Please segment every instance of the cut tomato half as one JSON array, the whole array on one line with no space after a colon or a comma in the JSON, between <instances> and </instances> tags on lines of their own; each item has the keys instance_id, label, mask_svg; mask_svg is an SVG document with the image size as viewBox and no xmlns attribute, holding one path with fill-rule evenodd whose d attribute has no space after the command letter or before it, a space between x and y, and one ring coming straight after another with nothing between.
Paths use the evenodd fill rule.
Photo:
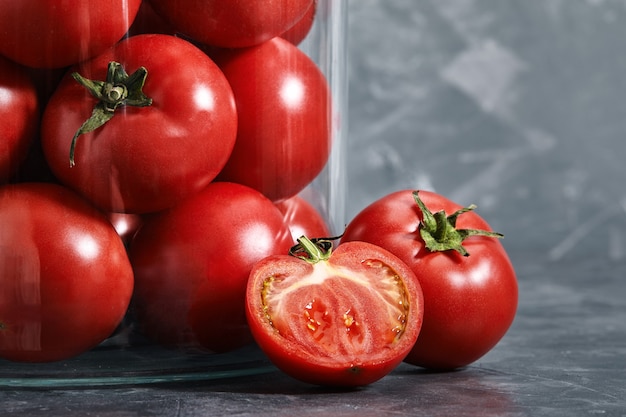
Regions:
<instances>
[{"instance_id":1,"label":"cut tomato half","mask_svg":"<svg viewBox=\"0 0 626 417\"><path fill-rule=\"evenodd\" d=\"M422 291L416 278L410 269L395 256L380 247L365 242L351 242L339 245L334 252L329 241L311 241L303 236L290 255L268 257L258 263L252 271L247 289L247 318L255 340L271 361L281 370L297 379L317 385L350 386L367 385L385 376L403 360L415 343L421 327L423 314Z\"/></svg>"}]
</instances>

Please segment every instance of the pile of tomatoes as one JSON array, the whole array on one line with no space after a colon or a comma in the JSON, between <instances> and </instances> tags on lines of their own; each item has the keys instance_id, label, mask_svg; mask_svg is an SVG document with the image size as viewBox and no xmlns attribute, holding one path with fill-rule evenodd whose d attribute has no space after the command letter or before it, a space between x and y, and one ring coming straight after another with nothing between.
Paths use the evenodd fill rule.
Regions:
<instances>
[{"instance_id":1,"label":"pile of tomatoes","mask_svg":"<svg viewBox=\"0 0 626 417\"><path fill-rule=\"evenodd\" d=\"M0 358L22 362L60 361L84 353L114 334L123 321L132 323L133 331L166 348L205 353L229 352L255 341L278 367L294 377L316 384L364 385L380 379L404 360L427 368L456 369L477 360L498 342L513 321L517 302L515 274L498 237L480 217L434 193L402 191L374 203L351 221L342 237L332 238L320 213L298 194L316 178L328 161L332 142L333 107L325 74L297 46L312 27L319 5L316 0L253 1L249 0L107 0L69 5L47 0L20 0L0 7L0 301Z\"/></svg>"}]
</instances>

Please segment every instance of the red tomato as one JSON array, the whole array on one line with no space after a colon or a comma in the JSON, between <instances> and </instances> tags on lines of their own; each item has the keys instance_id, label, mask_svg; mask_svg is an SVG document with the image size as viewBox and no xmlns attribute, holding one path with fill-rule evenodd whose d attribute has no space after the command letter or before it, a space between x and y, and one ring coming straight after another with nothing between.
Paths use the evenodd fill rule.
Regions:
<instances>
[{"instance_id":1,"label":"red tomato","mask_svg":"<svg viewBox=\"0 0 626 417\"><path fill-rule=\"evenodd\" d=\"M221 180L242 183L260 191L275 202L296 195L318 175L327 162L331 146L331 97L326 79L313 62L295 46L282 38L275 38L258 46L217 56L216 59L231 85L235 98L238 116L238 128L237 139L232 155L219 177Z\"/></svg>"},{"instance_id":2,"label":"red tomato","mask_svg":"<svg viewBox=\"0 0 626 417\"><path fill-rule=\"evenodd\" d=\"M2 2L0 9L0 53L21 64L39 68L58 68L71 65L100 54L120 40L127 31L137 13L141 0L62 1L55 0L21 0Z\"/></svg>"},{"instance_id":3,"label":"red tomato","mask_svg":"<svg viewBox=\"0 0 626 417\"><path fill-rule=\"evenodd\" d=\"M309 33L313 25L315 19L317 8L317 0L314 0L309 7L307 11L303 17L293 26L289 29L280 35L284 39L288 40L290 42L295 45L299 45L306 37Z\"/></svg>"},{"instance_id":4,"label":"red tomato","mask_svg":"<svg viewBox=\"0 0 626 417\"><path fill-rule=\"evenodd\" d=\"M0 183L7 182L9 178L15 174L20 165L26 157L31 143L37 131L39 121L38 100L37 93L34 83L24 72L23 68L5 59L0 56Z\"/></svg>"},{"instance_id":5,"label":"red tomato","mask_svg":"<svg viewBox=\"0 0 626 417\"><path fill-rule=\"evenodd\" d=\"M168 20L182 33L204 44L222 47L246 47L259 44L283 33L301 19L309 8L313 0L273 0L269 1L247 0L149 0L155 11Z\"/></svg>"},{"instance_id":6,"label":"red tomato","mask_svg":"<svg viewBox=\"0 0 626 417\"><path fill-rule=\"evenodd\" d=\"M225 352L253 342L246 323L244 307L246 282L254 263L271 254L287 252L292 243L290 234L281 214L272 202L256 191L239 184L214 182L202 191L167 211L149 216L131 243L130 254L136 277L136 289L134 303L139 328L148 337L168 347Z\"/></svg>"},{"instance_id":7,"label":"red tomato","mask_svg":"<svg viewBox=\"0 0 626 417\"><path fill-rule=\"evenodd\" d=\"M303 198L299 196L295 196L277 203L276 205L283 215L285 220L288 225L295 244L298 238L304 235L316 238L330 237L330 231L324 219L317 209L313 205Z\"/></svg>"},{"instance_id":8,"label":"red tomato","mask_svg":"<svg viewBox=\"0 0 626 417\"><path fill-rule=\"evenodd\" d=\"M424 294L424 323L419 339L405 361L423 367L443 370L462 367L475 361L492 349L504 335L512 323L517 309L518 295L517 281L513 267L500 241L493 236L471 235L461 243L457 238L452 244L439 238L443 236L460 238L453 229L454 224L459 232L464 229L490 231L489 224L473 211L467 211L457 204L440 195L425 191L414 192L410 190L403 190L385 196L364 209L347 226L341 242L366 241L380 246L392 252L409 265L419 280ZM444 221L446 213L453 220L444 233L440 229L431 234L424 232L436 217ZM444 245L438 249L434 247L428 248L422 236L436 235L432 245ZM436 213L429 221L425 220L427 213ZM417 201L422 201L424 207L420 208Z\"/></svg>"},{"instance_id":9,"label":"red tomato","mask_svg":"<svg viewBox=\"0 0 626 417\"><path fill-rule=\"evenodd\" d=\"M333 253L331 241L323 241L316 244L304 237L292 252L294 256L282 255L271 256L258 263L251 272L246 294L247 316L252 334L260 347L277 367L293 377L312 384L342 386L359 386L375 382L395 368L411 350L419 334L423 314L422 293L417 280L409 268L396 257L383 249L364 242L341 243Z\"/></svg>"},{"instance_id":10,"label":"red tomato","mask_svg":"<svg viewBox=\"0 0 626 417\"><path fill-rule=\"evenodd\" d=\"M121 42L108 52L80 65L76 70L82 76L89 79L106 80L110 61L118 62L131 73L129 81L142 65L148 70L143 91L152 101L151 105L144 107L123 106L114 113L104 111L100 113L115 114L106 124L76 138L75 165L71 166L69 157L73 137L81 126L91 115L97 100L81 85L68 74L48 103L42 120L42 145L49 164L60 181L78 191L103 210L136 213L155 212L172 206L182 199L199 191L212 181L225 164L232 150L236 136L237 118L233 95L227 81L219 69L204 53L187 41L168 35L137 35Z\"/></svg>"},{"instance_id":11,"label":"red tomato","mask_svg":"<svg viewBox=\"0 0 626 417\"><path fill-rule=\"evenodd\" d=\"M14 361L35 362L54 361L69 358L84 352L100 343L112 333L125 315L133 289L133 272L122 241L105 216L71 191L58 185L30 183L4 186L0 190L0 248L0 315L0 357Z\"/></svg>"}]
</instances>

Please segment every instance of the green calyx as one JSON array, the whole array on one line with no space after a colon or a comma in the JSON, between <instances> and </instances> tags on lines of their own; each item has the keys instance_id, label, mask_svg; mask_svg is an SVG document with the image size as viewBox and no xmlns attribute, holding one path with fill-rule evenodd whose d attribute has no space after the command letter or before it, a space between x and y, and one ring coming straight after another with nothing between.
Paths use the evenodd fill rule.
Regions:
<instances>
[{"instance_id":1,"label":"green calyx","mask_svg":"<svg viewBox=\"0 0 626 417\"><path fill-rule=\"evenodd\" d=\"M144 94L142 90L147 76L147 70L142 66L129 76L120 63L112 61L108 66L106 81L98 81L85 78L76 72L72 73L72 77L85 88L98 100L89 119L84 122L75 134L72 140L70 150L70 167L75 165L74 155L77 140L80 135L93 131L102 126L112 119L117 108L123 106L145 107L152 105L152 100Z\"/></svg>"},{"instance_id":2,"label":"green calyx","mask_svg":"<svg viewBox=\"0 0 626 417\"><path fill-rule=\"evenodd\" d=\"M469 212L475 209L476 205L471 205L467 207L460 209L448 216L443 210L435 213L431 212L420 199L418 191L414 191L413 196L422 213L422 219L419 229L420 235L424 241L427 249L432 252L441 252L449 250L454 250L464 256L469 256L469 254L463 245L463 241L470 236L484 236L496 238L503 238L502 234L490 231L471 229L456 229L456 223L457 219L461 214Z\"/></svg>"},{"instance_id":3,"label":"green calyx","mask_svg":"<svg viewBox=\"0 0 626 417\"><path fill-rule=\"evenodd\" d=\"M296 240L298 243L289 250L289 255L296 257L312 264L327 260L332 256L333 241L338 239L342 236L335 237L310 239L305 236L302 236Z\"/></svg>"}]
</instances>

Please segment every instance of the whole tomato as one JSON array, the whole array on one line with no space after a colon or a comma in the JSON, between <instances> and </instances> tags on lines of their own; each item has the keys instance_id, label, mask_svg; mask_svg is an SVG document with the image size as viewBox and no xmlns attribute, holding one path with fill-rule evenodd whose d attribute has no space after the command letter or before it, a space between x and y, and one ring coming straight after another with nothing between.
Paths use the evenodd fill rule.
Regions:
<instances>
[{"instance_id":1,"label":"whole tomato","mask_svg":"<svg viewBox=\"0 0 626 417\"><path fill-rule=\"evenodd\" d=\"M401 363L416 341L422 324L423 312L422 293L417 280L411 270L398 258L382 248L363 242L350 242L340 245L333 252L331 240L311 240L303 236L289 254L269 256L257 263L251 272L246 295L247 316L251 331L259 346L276 366L293 377L314 384L340 386L357 386L370 384L383 377Z\"/></svg>"},{"instance_id":2,"label":"whole tomato","mask_svg":"<svg viewBox=\"0 0 626 417\"><path fill-rule=\"evenodd\" d=\"M79 192L103 210L140 214L162 210L199 191L212 181L225 164L233 148L237 130L237 117L233 95L228 82L216 64L194 45L177 37L161 34L146 34L127 38L105 53L76 67L62 81L47 105L42 120L42 144L47 161L60 181Z\"/></svg>"},{"instance_id":3,"label":"whole tomato","mask_svg":"<svg viewBox=\"0 0 626 417\"><path fill-rule=\"evenodd\" d=\"M288 199L280 201L276 205L283 215L285 220L289 227L295 244L300 237L304 235L316 238L329 237L330 233L329 228L320 212L309 202L300 196L297 195Z\"/></svg>"},{"instance_id":4,"label":"whole tomato","mask_svg":"<svg viewBox=\"0 0 626 417\"><path fill-rule=\"evenodd\" d=\"M24 183L0 187L0 288L0 357L14 361L43 362L66 359L84 352L97 345L112 334L126 313L133 289L133 272L122 241L106 217L73 192L59 185L38 183Z\"/></svg>"},{"instance_id":5,"label":"whole tomato","mask_svg":"<svg viewBox=\"0 0 626 417\"><path fill-rule=\"evenodd\" d=\"M22 67L0 56L0 183L5 183L16 173L20 165L26 157L30 146L37 132L39 120L39 109L37 91L35 85L25 72Z\"/></svg>"},{"instance_id":6,"label":"whole tomato","mask_svg":"<svg viewBox=\"0 0 626 417\"><path fill-rule=\"evenodd\" d=\"M291 27L302 18L314 0L267 0L263 1L253 0L150 0L154 10L170 22L177 30L201 43L221 47L246 47L259 44L281 34Z\"/></svg>"},{"instance_id":7,"label":"whole tomato","mask_svg":"<svg viewBox=\"0 0 626 417\"><path fill-rule=\"evenodd\" d=\"M252 342L244 311L246 284L250 271L255 263L268 255L287 252L292 244L291 236L279 210L259 192L239 184L214 182L200 192L171 209L147 217L135 236L130 247L130 255L135 273L136 289L133 304L139 330L147 337L167 347L215 352L229 351Z\"/></svg>"},{"instance_id":8,"label":"whole tomato","mask_svg":"<svg viewBox=\"0 0 626 417\"><path fill-rule=\"evenodd\" d=\"M216 60L232 87L236 102L238 117L237 140L232 154L219 176L220 180L236 182L247 185L260 191L274 202L296 195L319 174L327 162L331 146L331 96L325 77L310 58L288 41L277 37L260 45L240 50L213 54Z\"/></svg>"},{"instance_id":9,"label":"whole tomato","mask_svg":"<svg viewBox=\"0 0 626 417\"><path fill-rule=\"evenodd\" d=\"M497 237L502 236L492 232L487 222L473 211L473 205L466 209L434 192L402 190L390 194L374 202L356 215L346 228L342 241L366 241L380 246L392 252L411 267L422 287L424 298L424 323L417 343L406 359L407 362L427 368L443 370L463 367L477 360L494 347L505 334L514 320L518 299L518 290L515 272L506 252Z\"/></svg>"},{"instance_id":10,"label":"whole tomato","mask_svg":"<svg viewBox=\"0 0 626 417\"><path fill-rule=\"evenodd\" d=\"M18 1L3 1L0 10L0 54L26 66L41 68L57 68L69 66L102 53L121 39L127 31L136 16L141 0L60 1L56 0L20 0Z\"/></svg>"}]
</instances>

